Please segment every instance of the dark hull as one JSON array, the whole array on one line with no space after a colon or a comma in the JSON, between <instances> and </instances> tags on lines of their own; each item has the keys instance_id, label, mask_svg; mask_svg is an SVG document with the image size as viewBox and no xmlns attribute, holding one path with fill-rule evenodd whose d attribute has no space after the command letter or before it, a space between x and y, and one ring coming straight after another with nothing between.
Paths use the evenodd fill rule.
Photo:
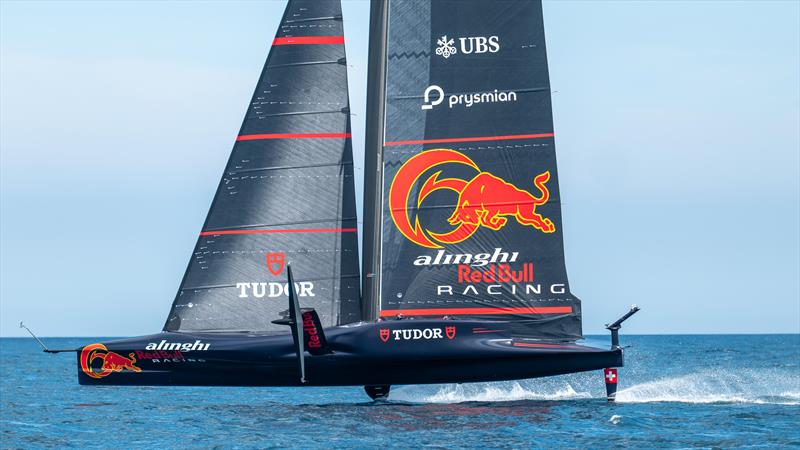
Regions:
<instances>
[{"instance_id":1,"label":"dark hull","mask_svg":"<svg viewBox=\"0 0 800 450\"><path fill-rule=\"evenodd\" d=\"M305 353L306 383L301 384L296 353L291 335L267 335L220 333L164 333L88 346L78 352L78 372L80 384L123 385L252 386L353 386L477 382L531 378L623 366L622 349L599 349L574 343L512 338L504 323L430 320L405 320L329 328L324 330L332 354L315 356ZM177 349L182 344L185 350Z\"/></svg>"}]
</instances>

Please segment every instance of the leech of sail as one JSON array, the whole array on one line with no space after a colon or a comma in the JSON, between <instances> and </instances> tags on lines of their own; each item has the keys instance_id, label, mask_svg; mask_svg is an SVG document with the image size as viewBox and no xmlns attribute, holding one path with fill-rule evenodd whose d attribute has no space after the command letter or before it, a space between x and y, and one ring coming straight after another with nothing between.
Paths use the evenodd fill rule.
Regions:
<instances>
[{"instance_id":1,"label":"leech of sail","mask_svg":"<svg viewBox=\"0 0 800 450\"><path fill-rule=\"evenodd\" d=\"M357 232L357 228L310 228L308 229L265 229L243 230L228 230L206 231L200 233L200 236L223 235L258 234L289 233L353 233Z\"/></svg>"},{"instance_id":2,"label":"leech of sail","mask_svg":"<svg viewBox=\"0 0 800 450\"><path fill-rule=\"evenodd\" d=\"M380 312L381 317L395 316L399 314L413 316L432 316L455 315L497 315L520 314L570 314L574 311L571 306L559 306L557 307L537 307L499 308L495 307L487 308L445 308L423 309L405 309L383 310Z\"/></svg>"},{"instance_id":3,"label":"leech of sail","mask_svg":"<svg viewBox=\"0 0 800 450\"><path fill-rule=\"evenodd\" d=\"M385 142L384 146L415 145L425 144L446 143L467 142L492 141L530 139L554 137L554 133L540 133L538 134L526 134L514 135L492 136L465 137L459 138L430 139L420 140L395 141Z\"/></svg>"},{"instance_id":4,"label":"leech of sail","mask_svg":"<svg viewBox=\"0 0 800 450\"><path fill-rule=\"evenodd\" d=\"M292 134L284 133L276 133L272 134L261 134L243 135L237 136L236 141L262 140L271 139L317 139L315 138L324 139L340 139L351 138L351 133L296 133Z\"/></svg>"},{"instance_id":5,"label":"leech of sail","mask_svg":"<svg viewBox=\"0 0 800 450\"><path fill-rule=\"evenodd\" d=\"M297 45L320 44L344 44L344 36L298 36L296 37L276 37L273 42L272 46L287 45Z\"/></svg>"}]
</instances>

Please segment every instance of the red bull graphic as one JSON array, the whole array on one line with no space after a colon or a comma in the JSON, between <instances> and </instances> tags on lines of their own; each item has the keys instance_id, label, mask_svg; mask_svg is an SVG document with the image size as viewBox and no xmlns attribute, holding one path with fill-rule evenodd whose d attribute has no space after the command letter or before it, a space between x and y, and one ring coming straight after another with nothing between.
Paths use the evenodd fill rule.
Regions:
<instances>
[{"instance_id":1,"label":"red bull graphic","mask_svg":"<svg viewBox=\"0 0 800 450\"><path fill-rule=\"evenodd\" d=\"M442 248L442 244L452 244L464 241L482 227L497 231L504 227L511 217L523 226L530 226L544 233L552 233L556 230L553 221L538 214L535 208L548 202L550 194L546 184L550 179L550 172L546 171L533 178L533 185L540 194L534 195L488 172L483 171L466 155L451 149L434 149L417 154L403 164L393 180L390 188L389 203L391 216L399 231L408 239L421 246L431 248ZM413 222L408 210L411 193L421 176L427 171L446 164L461 164L472 168L478 173L469 180L454 178L440 178L442 169L427 177L420 190L415 203L418 209L428 195L438 190L449 190L458 194L457 205L447 222L455 228L446 233L436 233L423 228L417 216Z\"/></svg>"},{"instance_id":2,"label":"red bull graphic","mask_svg":"<svg viewBox=\"0 0 800 450\"><path fill-rule=\"evenodd\" d=\"M80 357L80 363L82 371L91 378L102 378L107 376L114 372L121 372L125 370L136 372L141 372L141 368L134 366L137 361L134 353L130 353L128 358L117 353L108 351L104 344L90 344L82 349ZM93 363L96 359L100 359L102 363L99 371L93 367Z\"/></svg>"}]
</instances>

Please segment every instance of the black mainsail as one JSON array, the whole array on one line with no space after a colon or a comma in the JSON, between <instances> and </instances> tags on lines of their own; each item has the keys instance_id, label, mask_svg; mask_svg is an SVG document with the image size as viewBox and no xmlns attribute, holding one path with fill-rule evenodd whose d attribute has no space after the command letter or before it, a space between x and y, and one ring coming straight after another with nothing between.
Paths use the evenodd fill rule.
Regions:
<instances>
[{"instance_id":1,"label":"black mainsail","mask_svg":"<svg viewBox=\"0 0 800 450\"><path fill-rule=\"evenodd\" d=\"M345 53L340 0L290 0L286 9L193 254L165 325L164 331L285 331L284 327L272 324L286 308L288 292L285 264L292 262L296 291L303 305L315 309L325 327L359 321L362 316L359 287L359 271L352 153Z\"/></svg>"},{"instance_id":2,"label":"black mainsail","mask_svg":"<svg viewBox=\"0 0 800 450\"><path fill-rule=\"evenodd\" d=\"M571 340L582 336L580 301L569 290L565 264L550 91L541 2L520 0L439 0L433 1L391 0L373 3L368 131L366 153L365 218L380 210L380 221L365 231L364 295L371 318L405 316L424 318L443 317L511 322L515 334Z\"/></svg>"}]
</instances>

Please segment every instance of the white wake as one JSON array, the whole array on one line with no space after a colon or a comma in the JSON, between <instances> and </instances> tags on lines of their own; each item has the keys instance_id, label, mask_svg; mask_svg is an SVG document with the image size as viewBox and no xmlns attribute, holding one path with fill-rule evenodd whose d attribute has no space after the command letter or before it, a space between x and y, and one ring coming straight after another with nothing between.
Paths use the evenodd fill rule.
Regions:
<instances>
[{"instance_id":1,"label":"white wake","mask_svg":"<svg viewBox=\"0 0 800 450\"><path fill-rule=\"evenodd\" d=\"M713 371L709 370L676 377L666 377L628 387L620 390L617 395L617 401L630 403L657 402L706 403L747 403L800 405L800 373L785 370L763 369L742 369L738 370Z\"/></svg>"},{"instance_id":2,"label":"white wake","mask_svg":"<svg viewBox=\"0 0 800 450\"><path fill-rule=\"evenodd\" d=\"M592 398L588 392L578 392L569 384L553 389L531 389L524 380L519 382L489 383L474 383L455 385L445 385L434 388L419 386L402 387L390 394L390 400L395 400L418 403L449 403L472 402L495 402L529 400L566 400L586 398Z\"/></svg>"},{"instance_id":3,"label":"white wake","mask_svg":"<svg viewBox=\"0 0 800 450\"><path fill-rule=\"evenodd\" d=\"M625 373L621 372L620 390L617 395L617 403L675 402L704 404L711 403L742 403L800 405L800 372L793 370L765 369L751 369L729 370L707 370L675 376L665 376L625 387ZM605 398L602 372L585 374L510 382L460 384L429 386L405 386L394 389L390 395L389 400L418 403L502 402L527 400L548 401L568 401Z\"/></svg>"}]
</instances>

